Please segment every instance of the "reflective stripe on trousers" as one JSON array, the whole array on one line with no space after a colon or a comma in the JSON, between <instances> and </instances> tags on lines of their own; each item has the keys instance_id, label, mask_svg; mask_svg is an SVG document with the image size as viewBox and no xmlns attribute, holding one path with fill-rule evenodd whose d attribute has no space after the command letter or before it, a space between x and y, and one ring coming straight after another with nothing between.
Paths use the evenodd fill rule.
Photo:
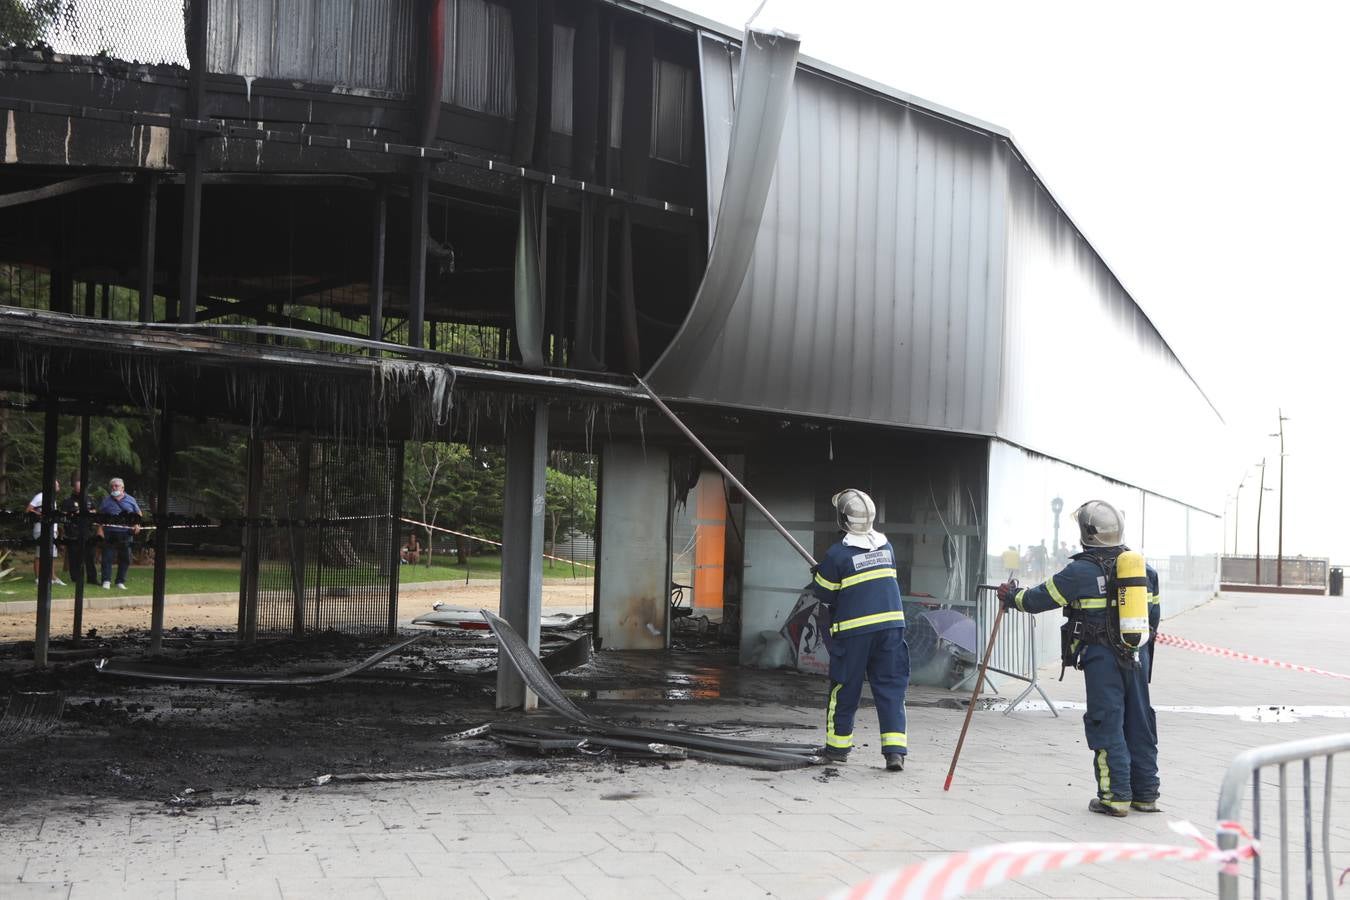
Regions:
<instances>
[{"instance_id":1,"label":"reflective stripe on trousers","mask_svg":"<svg viewBox=\"0 0 1350 900\"><path fill-rule=\"evenodd\" d=\"M903 628L888 628L880 631L834 637L830 651L830 671L831 687L827 710L827 745L844 750L853 745L854 721L865 679L871 685L879 722L883 752L904 753L907 749L906 720L904 702L909 676L909 658Z\"/></svg>"},{"instance_id":2,"label":"reflective stripe on trousers","mask_svg":"<svg viewBox=\"0 0 1350 900\"><path fill-rule=\"evenodd\" d=\"M837 733L835 724L838 705L838 696L843 685L835 684L831 690L827 710L827 729L826 742L827 746L842 749L852 748L851 720L849 733L841 735Z\"/></svg>"}]
</instances>

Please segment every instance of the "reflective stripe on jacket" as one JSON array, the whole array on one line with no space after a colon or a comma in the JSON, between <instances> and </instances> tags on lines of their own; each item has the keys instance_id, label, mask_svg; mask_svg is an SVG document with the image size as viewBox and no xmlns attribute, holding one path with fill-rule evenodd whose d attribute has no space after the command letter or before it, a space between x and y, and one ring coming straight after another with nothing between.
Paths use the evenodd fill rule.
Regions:
<instances>
[{"instance_id":1,"label":"reflective stripe on jacket","mask_svg":"<svg viewBox=\"0 0 1350 900\"><path fill-rule=\"evenodd\" d=\"M1037 613L1066 607L1083 610L1087 618L1100 617L1105 618L1107 605L1103 569L1091 559L1083 558L1084 554L1071 560L1065 568L1035 587L1019 590L1014 597L1017 608L1030 613ZM1157 628L1160 618L1160 595L1158 573L1149 564L1146 568L1148 583L1150 628ZM1088 551L1105 562L1113 560L1125 547Z\"/></svg>"},{"instance_id":2,"label":"reflective stripe on jacket","mask_svg":"<svg viewBox=\"0 0 1350 900\"><path fill-rule=\"evenodd\" d=\"M831 634L838 636L849 636L892 628L904 628L904 619L900 587L897 577L894 548L889 542L875 549L852 547L840 542L831 547L813 571L815 596L829 607L831 615Z\"/></svg>"}]
</instances>

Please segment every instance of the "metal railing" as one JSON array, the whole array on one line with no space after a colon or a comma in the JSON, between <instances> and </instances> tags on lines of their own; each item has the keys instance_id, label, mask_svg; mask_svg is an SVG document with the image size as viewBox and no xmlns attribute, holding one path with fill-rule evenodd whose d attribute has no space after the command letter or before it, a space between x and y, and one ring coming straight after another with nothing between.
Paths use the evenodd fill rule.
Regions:
<instances>
[{"instance_id":1,"label":"metal railing","mask_svg":"<svg viewBox=\"0 0 1350 900\"><path fill-rule=\"evenodd\" d=\"M1331 860L1331 818L1333 787L1333 762L1336 754L1350 752L1350 733L1346 733L1255 748L1239 754L1232 762L1222 784L1217 808L1218 822L1239 821L1246 782L1250 775L1252 785L1253 839L1261 839L1261 771L1263 767L1278 765L1278 795L1280 832L1279 875L1282 898L1289 898L1288 764L1300 762L1302 771L1304 866L1305 897L1309 900L1314 897L1314 852L1313 848L1312 759L1326 757L1321 824L1321 857L1327 897L1334 897L1336 887ZM1238 875L1221 873L1218 877L1218 892L1221 900L1236 900L1239 895ZM1253 859L1253 898L1259 900L1261 893L1261 855ZM1219 838L1220 849L1232 849L1237 846L1238 835L1224 831Z\"/></svg>"},{"instance_id":2,"label":"metal railing","mask_svg":"<svg viewBox=\"0 0 1350 900\"><path fill-rule=\"evenodd\" d=\"M1225 583L1276 586L1278 570L1280 580L1284 586L1298 586L1325 587L1328 580L1329 558L1285 557L1281 561L1274 556L1261 556L1260 561L1260 580L1257 579L1257 560L1255 556L1223 555L1221 559L1221 581Z\"/></svg>"},{"instance_id":3,"label":"metal railing","mask_svg":"<svg viewBox=\"0 0 1350 900\"><path fill-rule=\"evenodd\" d=\"M1026 682L1028 686L1004 709L1004 715L1011 714L1033 691L1038 692L1056 718L1059 714L1054 704L1039 684L1038 675L1039 664L1036 628L1036 616L1010 609L1005 615L995 642L988 671ZM997 609L996 585L980 585L977 590L976 622L979 639L977 654L983 654L988 644L990 631ZM997 690L991 682L989 688Z\"/></svg>"}]
</instances>

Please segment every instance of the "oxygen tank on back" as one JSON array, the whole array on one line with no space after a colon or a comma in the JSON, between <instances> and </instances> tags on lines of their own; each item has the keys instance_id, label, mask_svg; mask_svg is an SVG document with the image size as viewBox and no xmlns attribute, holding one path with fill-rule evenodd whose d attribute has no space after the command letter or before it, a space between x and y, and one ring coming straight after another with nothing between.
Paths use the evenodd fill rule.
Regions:
<instances>
[{"instance_id":1,"label":"oxygen tank on back","mask_svg":"<svg viewBox=\"0 0 1350 900\"><path fill-rule=\"evenodd\" d=\"M1117 591L1116 601L1121 639L1127 647L1138 650L1148 642L1150 634L1148 600L1148 582L1145 560L1138 551L1126 550L1117 557L1115 570Z\"/></svg>"}]
</instances>

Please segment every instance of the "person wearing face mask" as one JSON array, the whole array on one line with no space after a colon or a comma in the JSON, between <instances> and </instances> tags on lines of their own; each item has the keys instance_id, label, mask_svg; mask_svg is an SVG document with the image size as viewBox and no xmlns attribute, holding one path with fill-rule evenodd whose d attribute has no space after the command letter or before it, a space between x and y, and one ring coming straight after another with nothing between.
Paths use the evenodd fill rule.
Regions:
<instances>
[{"instance_id":1,"label":"person wearing face mask","mask_svg":"<svg viewBox=\"0 0 1350 900\"><path fill-rule=\"evenodd\" d=\"M126 493L123 480L116 477L109 482L109 493L100 504L98 512L103 520L104 543L102 559L102 588L109 589L112 584L113 563L115 558L117 563L116 584L119 589L126 590L126 577L131 558L130 549L132 536L140 531L141 510L136 500Z\"/></svg>"}]
</instances>

